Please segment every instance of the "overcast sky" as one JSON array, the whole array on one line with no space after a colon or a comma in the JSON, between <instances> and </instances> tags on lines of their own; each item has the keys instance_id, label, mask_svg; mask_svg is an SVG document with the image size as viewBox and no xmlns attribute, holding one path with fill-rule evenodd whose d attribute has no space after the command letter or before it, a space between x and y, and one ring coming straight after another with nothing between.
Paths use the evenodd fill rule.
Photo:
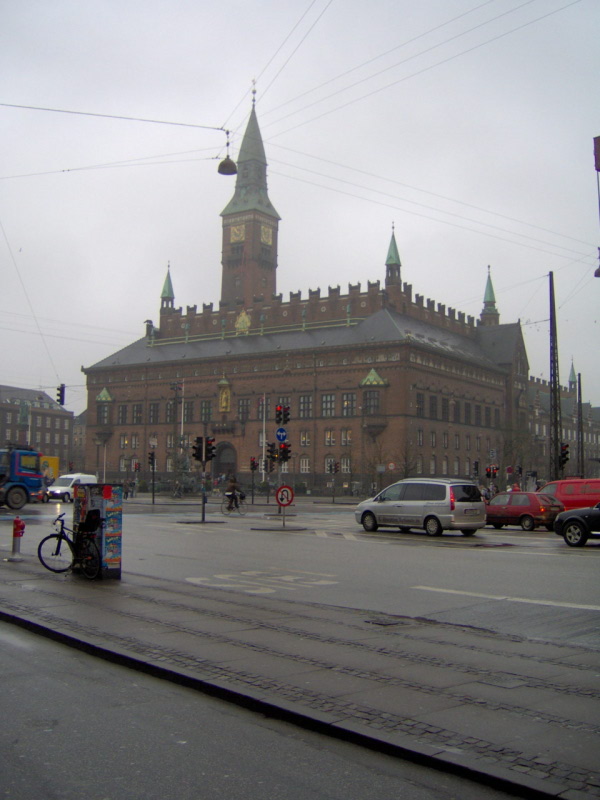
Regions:
<instances>
[{"instance_id":1,"label":"overcast sky","mask_svg":"<svg viewBox=\"0 0 600 800\"><path fill-rule=\"evenodd\" d=\"M600 2L594 0L256 0L5 0L0 0L0 103L60 110L46 111L0 105L0 216L1 314L0 383L45 390L54 398L57 384L66 383L67 408L79 414L87 404L82 370L144 335L144 320L159 321L160 292L170 262L176 307L219 302L221 269L221 212L233 193L235 179L217 175L218 159L225 155L225 128L231 130L231 155L235 158L251 106L252 80L256 81L256 109L267 153L269 197L280 215L278 289L287 301L290 291L315 289L384 280L386 255L393 223L402 262L402 278L417 293L476 317L480 314L489 264L502 323L522 321L532 376L549 378L549 271L554 273L558 315L561 384L567 383L572 361L582 376L584 399L600 406L599 333L600 279L592 277L598 264L599 220L593 137L600 135ZM186 124L169 125L112 118L130 117Z\"/></svg>"}]
</instances>

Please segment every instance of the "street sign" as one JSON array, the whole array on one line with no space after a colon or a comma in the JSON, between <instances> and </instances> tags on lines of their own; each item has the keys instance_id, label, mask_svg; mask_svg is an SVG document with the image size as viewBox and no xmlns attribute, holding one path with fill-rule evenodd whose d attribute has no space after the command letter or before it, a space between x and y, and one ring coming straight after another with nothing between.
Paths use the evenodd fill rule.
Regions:
<instances>
[{"instance_id":1,"label":"street sign","mask_svg":"<svg viewBox=\"0 0 600 800\"><path fill-rule=\"evenodd\" d=\"M396 468L396 464L395 462L392 462L388 463L387 467L389 471L394 471Z\"/></svg>"},{"instance_id":2,"label":"street sign","mask_svg":"<svg viewBox=\"0 0 600 800\"><path fill-rule=\"evenodd\" d=\"M293 502L294 496L294 492L291 486L283 485L276 490L275 498L279 506L289 506Z\"/></svg>"},{"instance_id":3,"label":"street sign","mask_svg":"<svg viewBox=\"0 0 600 800\"><path fill-rule=\"evenodd\" d=\"M276 437L279 442L285 442L287 438L287 430L283 427L279 427L276 431Z\"/></svg>"}]
</instances>

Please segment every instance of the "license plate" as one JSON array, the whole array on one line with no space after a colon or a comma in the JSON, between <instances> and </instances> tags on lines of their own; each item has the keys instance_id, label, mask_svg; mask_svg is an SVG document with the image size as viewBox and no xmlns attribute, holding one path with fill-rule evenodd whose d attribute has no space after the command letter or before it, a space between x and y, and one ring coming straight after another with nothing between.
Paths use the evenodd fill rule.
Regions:
<instances>
[{"instance_id":1,"label":"license plate","mask_svg":"<svg viewBox=\"0 0 600 800\"><path fill-rule=\"evenodd\" d=\"M465 509L464 513L466 514L464 515L475 515L479 512L478 511L477 509Z\"/></svg>"}]
</instances>

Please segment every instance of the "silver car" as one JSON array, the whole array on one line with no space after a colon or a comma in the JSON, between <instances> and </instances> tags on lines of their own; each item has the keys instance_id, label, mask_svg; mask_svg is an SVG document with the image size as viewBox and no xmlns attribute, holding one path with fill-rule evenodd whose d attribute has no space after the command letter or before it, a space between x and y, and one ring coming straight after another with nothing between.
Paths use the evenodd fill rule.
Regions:
<instances>
[{"instance_id":1,"label":"silver car","mask_svg":"<svg viewBox=\"0 0 600 800\"><path fill-rule=\"evenodd\" d=\"M429 536L440 536L444 530L460 530L463 535L468 536L473 535L477 529L482 528L486 525L486 515L485 504L478 487L475 483L459 479L450 480L442 479L405 479L389 486L373 498L360 503L355 510L355 519L367 532L375 531L382 526L399 527L404 533L412 528L424 529Z\"/></svg>"}]
</instances>

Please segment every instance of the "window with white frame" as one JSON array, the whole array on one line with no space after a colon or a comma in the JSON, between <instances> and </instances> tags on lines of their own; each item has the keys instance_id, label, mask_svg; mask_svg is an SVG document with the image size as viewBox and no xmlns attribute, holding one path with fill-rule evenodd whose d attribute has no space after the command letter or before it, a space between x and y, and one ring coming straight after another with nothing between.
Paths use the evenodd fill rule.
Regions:
<instances>
[{"instance_id":1,"label":"window with white frame","mask_svg":"<svg viewBox=\"0 0 600 800\"><path fill-rule=\"evenodd\" d=\"M330 393L321 395L321 417L333 417L335 413L335 394L328 394Z\"/></svg>"},{"instance_id":2,"label":"window with white frame","mask_svg":"<svg viewBox=\"0 0 600 800\"><path fill-rule=\"evenodd\" d=\"M299 463L300 469L300 473L310 473L310 459L306 456L301 456Z\"/></svg>"},{"instance_id":3,"label":"window with white frame","mask_svg":"<svg viewBox=\"0 0 600 800\"><path fill-rule=\"evenodd\" d=\"M169 455L166 460L166 471L169 472L173 472L173 458Z\"/></svg>"},{"instance_id":4,"label":"window with white frame","mask_svg":"<svg viewBox=\"0 0 600 800\"><path fill-rule=\"evenodd\" d=\"M453 474L457 477L460 473L460 461L458 456L454 457Z\"/></svg>"},{"instance_id":5,"label":"window with white frame","mask_svg":"<svg viewBox=\"0 0 600 800\"><path fill-rule=\"evenodd\" d=\"M127 470L127 459L124 455L119 458L119 471L122 472L126 472Z\"/></svg>"},{"instance_id":6,"label":"window with white frame","mask_svg":"<svg viewBox=\"0 0 600 800\"><path fill-rule=\"evenodd\" d=\"M341 446L348 446L352 444L352 429L341 429Z\"/></svg>"},{"instance_id":7,"label":"window with white frame","mask_svg":"<svg viewBox=\"0 0 600 800\"><path fill-rule=\"evenodd\" d=\"M432 455L430 458L430 470L429 468L430 475L435 475L437 470L436 456Z\"/></svg>"},{"instance_id":8,"label":"window with white frame","mask_svg":"<svg viewBox=\"0 0 600 800\"><path fill-rule=\"evenodd\" d=\"M336 461L334 457L329 456L325 458L324 469L325 473L329 474L333 472Z\"/></svg>"},{"instance_id":9,"label":"window with white frame","mask_svg":"<svg viewBox=\"0 0 600 800\"><path fill-rule=\"evenodd\" d=\"M329 447L335 445L335 431L332 429L326 429L324 433L324 443L326 447Z\"/></svg>"},{"instance_id":10,"label":"window with white frame","mask_svg":"<svg viewBox=\"0 0 600 800\"><path fill-rule=\"evenodd\" d=\"M310 446L311 438L310 431L306 430L302 430L304 431L300 431L300 447L306 447Z\"/></svg>"},{"instance_id":11,"label":"window with white frame","mask_svg":"<svg viewBox=\"0 0 600 800\"><path fill-rule=\"evenodd\" d=\"M341 472L349 475L352 471L351 464L351 458L348 456L342 456L340 460L340 464Z\"/></svg>"},{"instance_id":12,"label":"window with white frame","mask_svg":"<svg viewBox=\"0 0 600 800\"><path fill-rule=\"evenodd\" d=\"M442 460L442 474L444 475L448 475L448 457L444 456Z\"/></svg>"}]
</instances>

